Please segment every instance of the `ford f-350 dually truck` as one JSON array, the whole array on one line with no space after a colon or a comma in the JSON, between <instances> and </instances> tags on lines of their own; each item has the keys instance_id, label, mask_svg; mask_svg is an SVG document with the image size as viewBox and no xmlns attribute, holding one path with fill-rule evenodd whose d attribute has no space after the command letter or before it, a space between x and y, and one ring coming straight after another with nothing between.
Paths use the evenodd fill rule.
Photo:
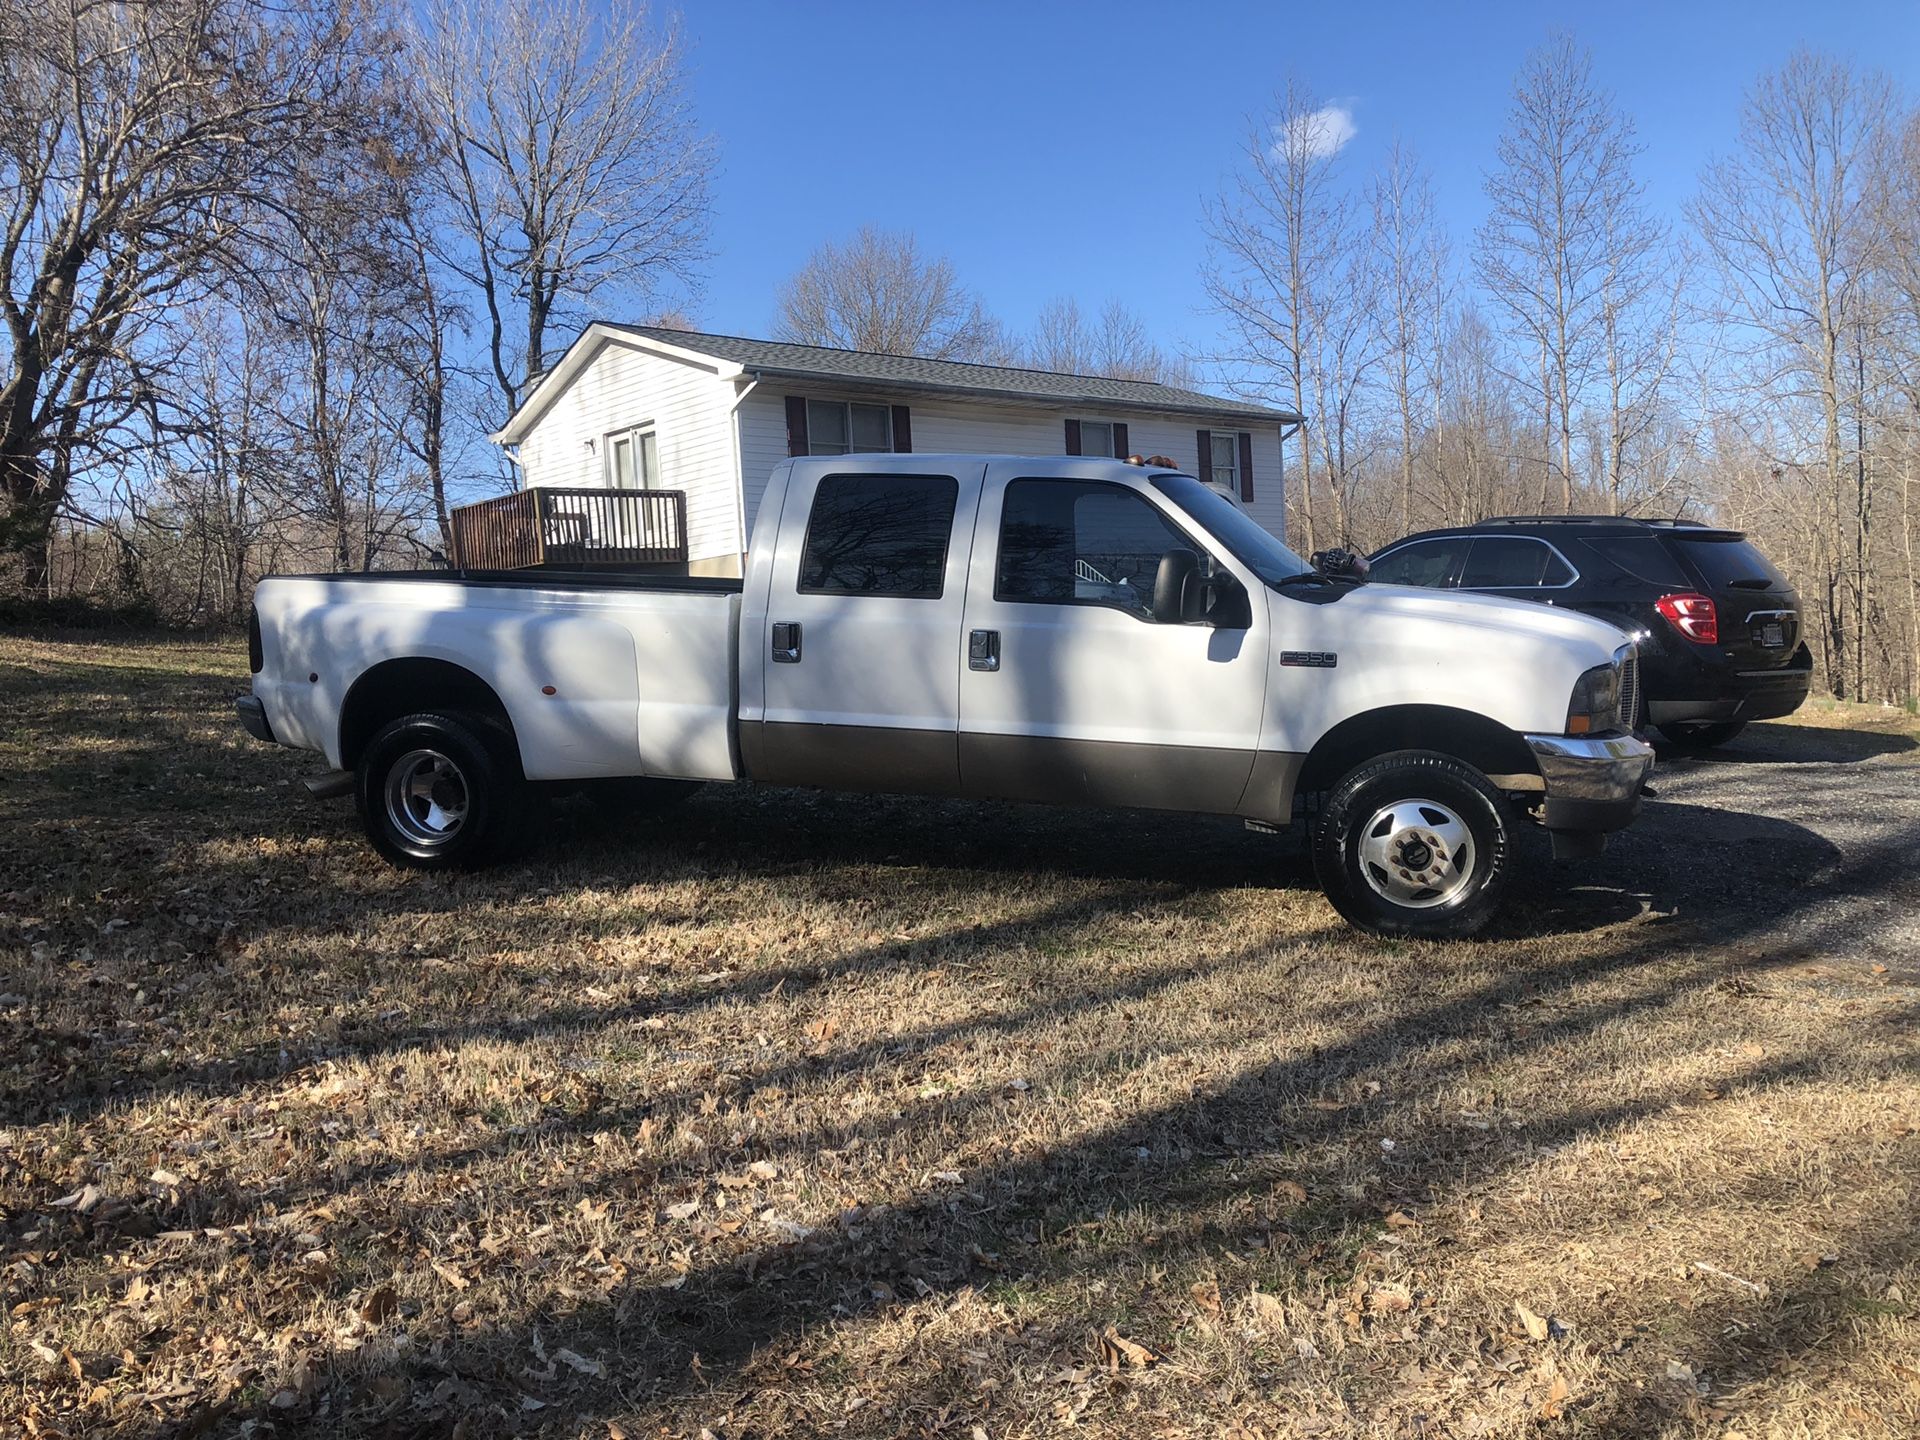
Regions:
<instances>
[{"instance_id":1,"label":"ford f-350 dually truck","mask_svg":"<svg viewBox=\"0 0 1920 1440\"><path fill-rule=\"evenodd\" d=\"M254 736L321 753L354 793L370 842L394 864L469 868L509 852L524 836L542 790L583 785L650 809L714 781L1215 813L1274 827L1305 822L1318 882L1345 919L1376 934L1459 937L1481 928L1500 904L1522 820L1543 826L1560 857L1591 857L1636 814L1653 752L1621 725L1633 713L1636 653L1627 634L1585 615L1482 595L1346 582L1317 572L1214 489L1179 471L1097 458L858 454L788 460L772 474L752 530L744 580L514 571L269 577L257 587L250 637L252 688L236 705Z\"/></svg>"}]
</instances>

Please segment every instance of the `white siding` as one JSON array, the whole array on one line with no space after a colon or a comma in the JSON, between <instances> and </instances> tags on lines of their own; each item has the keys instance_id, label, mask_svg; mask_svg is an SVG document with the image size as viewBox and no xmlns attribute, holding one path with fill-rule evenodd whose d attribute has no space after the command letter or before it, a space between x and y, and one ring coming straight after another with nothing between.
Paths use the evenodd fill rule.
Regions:
<instances>
[{"instance_id":1,"label":"white siding","mask_svg":"<svg viewBox=\"0 0 1920 1440\"><path fill-rule=\"evenodd\" d=\"M767 380L739 407L740 450L749 523L772 470L788 454L785 395L799 394L814 398L877 401L910 407L913 450L920 453L956 453L1056 455L1065 453L1065 419L1127 423L1129 452L1144 455L1164 455L1198 475L1197 430L1210 424L1205 417L1152 416L1095 410L1053 411L928 397ZM1275 536L1285 539L1284 475L1278 425L1250 426L1254 455L1254 499L1244 508Z\"/></svg>"},{"instance_id":2,"label":"white siding","mask_svg":"<svg viewBox=\"0 0 1920 1440\"><path fill-rule=\"evenodd\" d=\"M520 459L529 485L560 487L605 487L609 482L607 436L637 426L650 425L656 432L660 487L687 492L689 559L693 563L725 556L735 562L743 549L729 410L736 390L712 369L608 341L533 425L520 448Z\"/></svg>"}]
</instances>

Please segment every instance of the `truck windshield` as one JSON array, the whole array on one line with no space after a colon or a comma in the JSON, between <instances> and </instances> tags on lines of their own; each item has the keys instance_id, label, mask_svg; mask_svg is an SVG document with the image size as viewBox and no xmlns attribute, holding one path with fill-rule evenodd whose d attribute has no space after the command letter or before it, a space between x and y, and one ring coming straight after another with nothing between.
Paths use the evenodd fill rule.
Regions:
<instances>
[{"instance_id":1,"label":"truck windshield","mask_svg":"<svg viewBox=\"0 0 1920 1440\"><path fill-rule=\"evenodd\" d=\"M1310 571L1309 565L1219 492L1184 474L1164 474L1153 477L1152 485L1224 544L1231 554L1271 587Z\"/></svg>"}]
</instances>

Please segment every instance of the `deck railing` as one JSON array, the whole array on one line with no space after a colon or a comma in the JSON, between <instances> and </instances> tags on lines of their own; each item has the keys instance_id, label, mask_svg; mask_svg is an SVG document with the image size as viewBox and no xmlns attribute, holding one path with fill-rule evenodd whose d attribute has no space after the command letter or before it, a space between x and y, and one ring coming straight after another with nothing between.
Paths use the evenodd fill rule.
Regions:
<instances>
[{"instance_id":1,"label":"deck railing","mask_svg":"<svg viewBox=\"0 0 1920 1440\"><path fill-rule=\"evenodd\" d=\"M451 511L453 563L462 570L497 570L539 567L596 568L684 563L688 557L685 492L674 490L624 490L534 487Z\"/></svg>"}]
</instances>

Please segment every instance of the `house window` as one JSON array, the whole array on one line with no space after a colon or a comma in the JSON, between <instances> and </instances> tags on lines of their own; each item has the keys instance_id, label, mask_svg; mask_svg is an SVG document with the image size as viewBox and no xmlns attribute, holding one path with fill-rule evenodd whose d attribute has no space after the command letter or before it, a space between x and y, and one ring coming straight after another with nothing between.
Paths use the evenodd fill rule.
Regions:
<instances>
[{"instance_id":1,"label":"house window","mask_svg":"<svg viewBox=\"0 0 1920 1440\"><path fill-rule=\"evenodd\" d=\"M815 455L837 455L851 453L890 452L893 448L890 406L882 405L807 400L808 453Z\"/></svg>"},{"instance_id":2,"label":"house window","mask_svg":"<svg viewBox=\"0 0 1920 1440\"><path fill-rule=\"evenodd\" d=\"M1239 466L1239 437L1237 432L1213 431L1210 436L1210 480L1213 485L1224 488L1229 494L1238 497L1241 493Z\"/></svg>"},{"instance_id":3,"label":"house window","mask_svg":"<svg viewBox=\"0 0 1920 1440\"><path fill-rule=\"evenodd\" d=\"M641 490L655 488L660 480L658 465L656 434L651 428L633 430L609 436L607 450L608 482L609 488L625 490Z\"/></svg>"},{"instance_id":4,"label":"house window","mask_svg":"<svg viewBox=\"0 0 1920 1440\"><path fill-rule=\"evenodd\" d=\"M1080 452L1083 456L1104 457L1114 457L1116 453L1114 446L1114 426L1108 422L1081 421L1080 426Z\"/></svg>"}]
</instances>

